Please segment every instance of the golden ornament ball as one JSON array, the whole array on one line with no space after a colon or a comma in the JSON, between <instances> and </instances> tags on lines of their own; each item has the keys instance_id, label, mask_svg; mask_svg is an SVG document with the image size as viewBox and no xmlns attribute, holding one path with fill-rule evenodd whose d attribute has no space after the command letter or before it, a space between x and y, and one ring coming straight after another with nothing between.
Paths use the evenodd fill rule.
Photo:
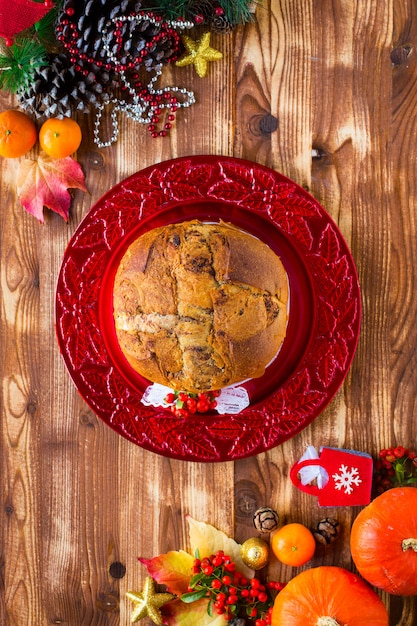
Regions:
<instances>
[{"instance_id":1,"label":"golden ornament ball","mask_svg":"<svg viewBox=\"0 0 417 626\"><path fill-rule=\"evenodd\" d=\"M241 545L240 552L242 560L246 565L252 569L257 570L261 569L267 565L269 560L269 546L267 542L260 538L254 537L247 540Z\"/></svg>"}]
</instances>

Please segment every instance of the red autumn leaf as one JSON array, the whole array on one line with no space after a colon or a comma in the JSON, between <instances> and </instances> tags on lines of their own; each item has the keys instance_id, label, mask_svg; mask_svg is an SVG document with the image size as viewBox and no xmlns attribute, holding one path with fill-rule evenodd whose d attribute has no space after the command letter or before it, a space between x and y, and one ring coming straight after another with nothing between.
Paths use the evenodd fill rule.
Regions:
<instances>
[{"instance_id":1,"label":"red autumn leaf","mask_svg":"<svg viewBox=\"0 0 417 626\"><path fill-rule=\"evenodd\" d=\"M22 206L42 223L44 222L43 207L47 207L62 216L64 220L68 221L71 196L67 189L74 188L86 191L84 174L80 165L71 157L57 159L51 158L41 151L37 161L25 159L21 162L18 173L17 186L18 195Z\"/></svg>"}]
</instances>

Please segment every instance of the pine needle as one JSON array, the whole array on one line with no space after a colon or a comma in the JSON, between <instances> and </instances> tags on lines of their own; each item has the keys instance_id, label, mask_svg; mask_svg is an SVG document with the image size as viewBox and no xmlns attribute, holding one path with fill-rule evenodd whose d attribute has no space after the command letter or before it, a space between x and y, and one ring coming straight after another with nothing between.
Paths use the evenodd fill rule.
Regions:
<instances>
[{"instance_id":1,"label":"pine needle","mask_svg":"<svg viewBox=\"0 0 417 626\"><path fill-rule=\"evenodd\" d=\"M46 64L46 50L40 43L25 39L14 43L7 55L0 55L0 88L12 93L16 93L27 86L33 78L37 69Z\"/></svg>"},{"instance_id":2,"label":"pine needle","mask_svg":"<svg viewBox=\"0 0 417 626\"><path fill-rule=\"evenodd\" d=\"M174 20L180 18L184 18L190 15L193 7L193 0L149 0L145 5L146 10L151 10L160 13L165 19ZM236 25L252 21L253 17L251 9L254 0L218 0L218 4L223 10L226 17L231 24Z\"/></svg>"}]
</instances>

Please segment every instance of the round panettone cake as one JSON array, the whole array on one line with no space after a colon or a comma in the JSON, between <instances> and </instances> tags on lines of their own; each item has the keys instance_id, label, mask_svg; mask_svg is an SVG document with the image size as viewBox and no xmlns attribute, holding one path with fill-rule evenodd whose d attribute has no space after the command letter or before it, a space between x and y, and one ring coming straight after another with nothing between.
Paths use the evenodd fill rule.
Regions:
<instances>
[{"instance_id":1,"label":"round panettone cake","mask_svg":"<svg viewBox=\"0 0 417 626\"><path fill-rule=\"evenodd\" d=\"M149 381L160 383L173 389L195 393L219 389L247 379L261 376L282 345L287 328L288 278L282 262L269 246L250 234L226 223L205 223L195 220L155 228L138 237L128 248L122 258L115 277L113 298L115 329L120 348L132 368Z\"/></svg>"}]
</instances>

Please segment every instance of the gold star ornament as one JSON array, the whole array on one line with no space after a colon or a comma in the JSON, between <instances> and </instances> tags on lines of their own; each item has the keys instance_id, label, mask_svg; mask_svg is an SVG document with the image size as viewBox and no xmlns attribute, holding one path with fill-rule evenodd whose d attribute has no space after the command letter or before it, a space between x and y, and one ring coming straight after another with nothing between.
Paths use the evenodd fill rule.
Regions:
<instances>
[{"instance_id":1,"label":"gold star ornament","mask_svg":"<svg viewBox=\"0 0 417 626\"><path fill-rule=\"evenodd\" d=\"M211 32L206 32L200 39L196 41L185 35L182 38L186 51L183 57L176 61L176 66L183 67L189 65L194 65L197 75L202 78L206 75L208 67L208 62L223 59L223 54L210 46L210 38Z\"/></svg>"},{"instance_id":2,"label":"gold star ornament","mask_svg":"<svg viewBox=\"0 0 417 626\"><path fill-rule=\"evenodd\" d=\"M145 617L149 617L157 626L163 626L163 620L160 608L165 604L175 598L175 596L169 593L156 593L154 581L151 577L146 577L142 592L127 592L126 595L134 604L134 608L131 615L131 622L134 623L139 621Z\"/></svg>"}]
</instances>

